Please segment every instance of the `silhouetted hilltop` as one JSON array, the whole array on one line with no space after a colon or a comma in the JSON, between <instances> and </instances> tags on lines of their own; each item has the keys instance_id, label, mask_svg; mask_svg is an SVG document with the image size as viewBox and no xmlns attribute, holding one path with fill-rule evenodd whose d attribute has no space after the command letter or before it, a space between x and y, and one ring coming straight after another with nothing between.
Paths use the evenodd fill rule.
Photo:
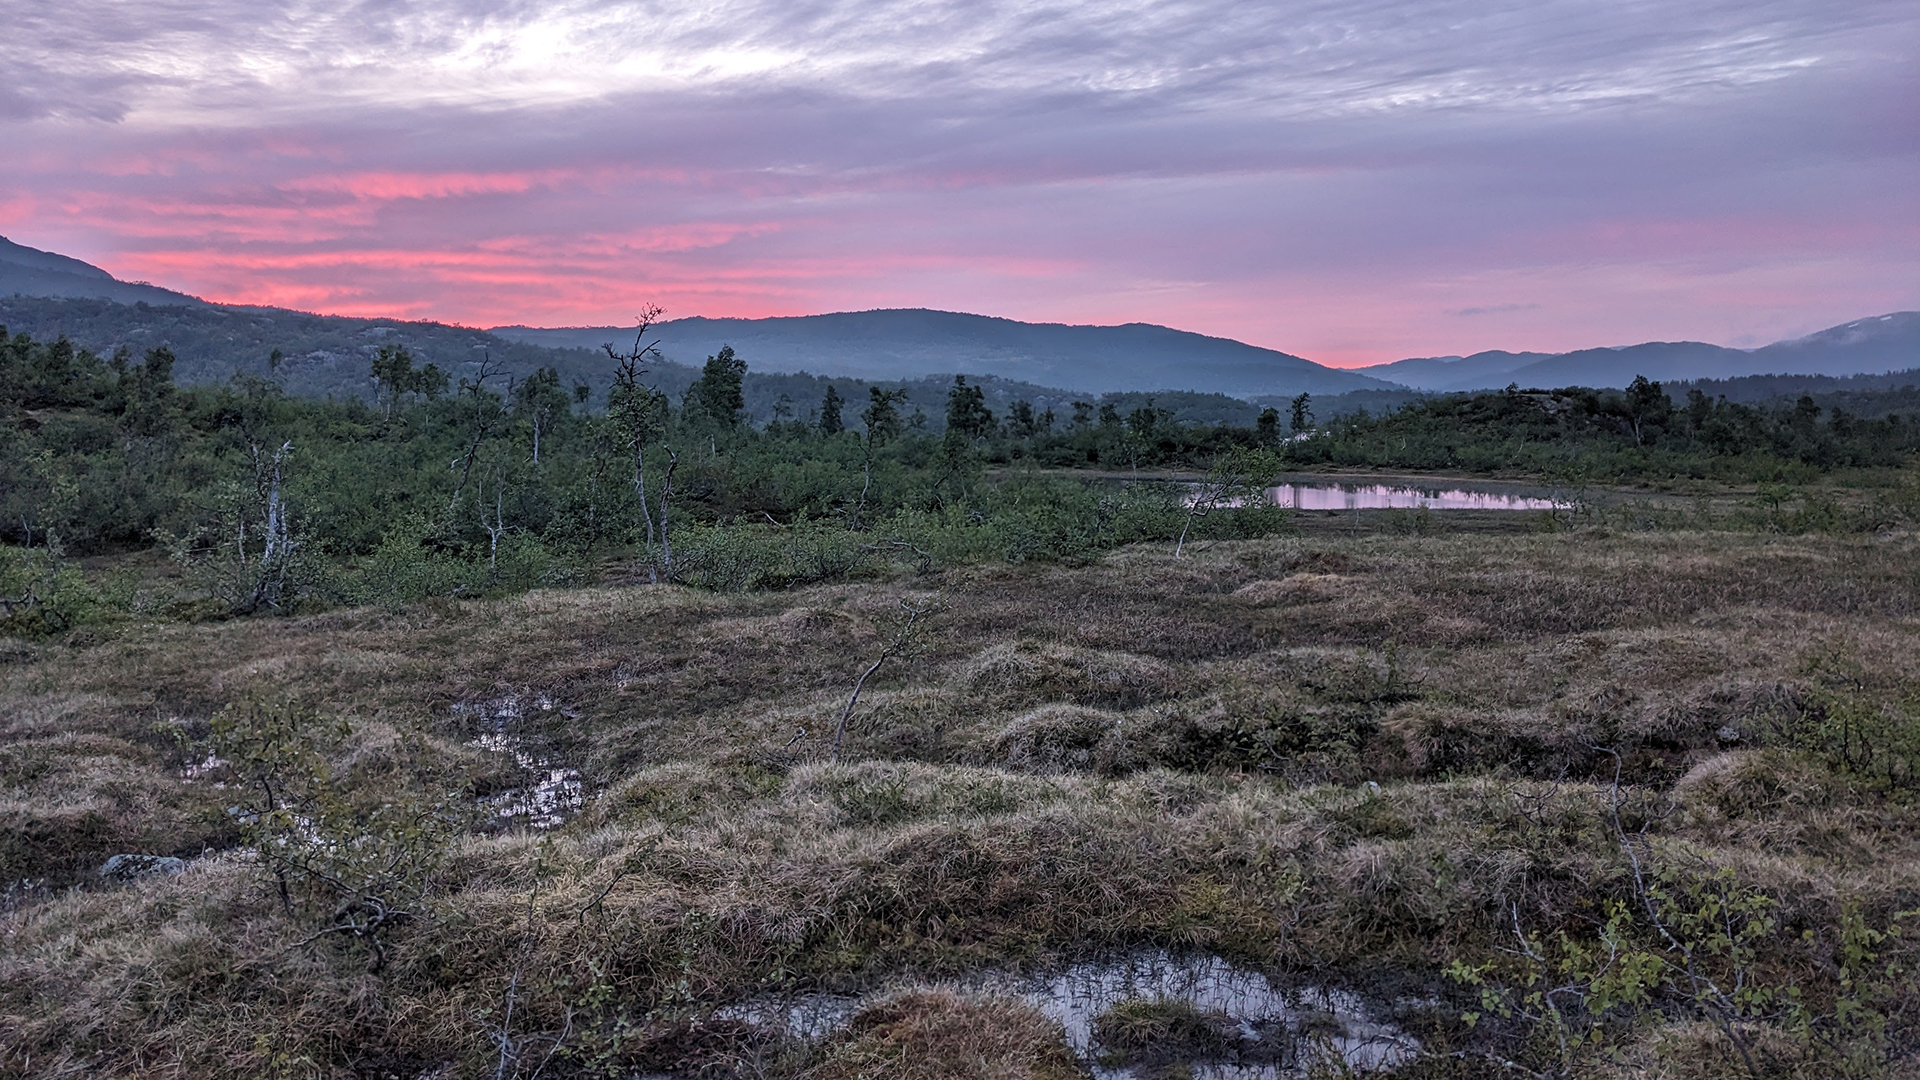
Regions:
<instances>
[{"instance_id":1,"label":"silhouetted hilltop","mask_svg":"<svg viewBox=\"0 0 1920 1080\"><path fill-rule=\"evenodd\" d=\"M910 379L937 373L989 375L1042 383L1082 393L1171 390L1224 393L1242 397L1306 392L1319 395L1389 387L1379 379L1327 367L1293 355L1232 340L1142 323L1102 326L1031 323L987 316L922 309L891 309L806 316L753 319L686 318L658 325L661 351L671 360L694 365L729 344L761 370L798 371L881 380ZM492 330L500 336L533 344L597 348L601 343L632 338L630 329L615 327L543 329L507 325Z\"/></svg>"},{"instance_id":2,"label":"silhouetted hilltop","mask_svg":"<svg viewBox=\"0 0 1920 1080\"><path fill-rule=\"evenodd\" d=\"M1524 387L1596 386L1623 387L1638 374L1662 382L1784 374L1844 376L1882 373L1920 367L1920 312L1900 312L1860 319L1803 337L1752 350L1734 349L1701 342L1657 342L1613 348L1594 348L1559 354L1484 352L1464 357L1417 358L1364 368L1360 372L1423 390L1445 392L1500 388L1514 382Z\"/></svg>"},{"instance_id":3,"label":"silhouetted hilltop","mask_svg":"<svg viewBox=\"0 0 1920 1080\"><path fill-rule=\"evenodd\" d=\"M0 236L0 297L15 296L103 299L125 304L205 306L205 302L195 297L143 283L123 282L101 269L78 259L21 245Z\"/></svg>"}]
</instances>

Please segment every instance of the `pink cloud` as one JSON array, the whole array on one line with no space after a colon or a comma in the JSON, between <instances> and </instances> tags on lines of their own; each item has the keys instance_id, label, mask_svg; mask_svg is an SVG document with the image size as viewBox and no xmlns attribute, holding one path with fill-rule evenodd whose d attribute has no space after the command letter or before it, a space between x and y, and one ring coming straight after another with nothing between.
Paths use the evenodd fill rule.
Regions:
<instances>
[{"instance_id":1,"label":"pink cloud","mask_svg":"<svg viewBox=\"0 0 1920 1080\"><path fill-rule=\"evenodd\" d=\"M1920 209L1913 201L1914 159L1866 154L1739 157L1756 143L1693 146L1697 132L1544 131L1440 145L1424 126L1389 127L1334 139L1314 127L1217 130L1042 110L966 127L910 111L862 126L819 119L812 107L755 102L647 127L609 105L602 115L470 117L342 117L337 128L142 130L109 126L32 128L12 145L0 216L13 238L87 258L114 272L219 300L352 314L437 318L473 324L617 324L651 301L678 315L755 316L921 305L1050 322L1155 322L1254 342L1341 366L1489 348L1560 349L1652 339L1781 336L1920 303Z\"/></svg>"},{"instance_id":2,"label":"pink cloud","mask_svg":"<svg viewBox=\"0 0 1920 1080\"><path fill-rule=\"evenodd\" d=\"M321 174L300 177L275 185L276 190L284 192L343 194L357 200L382 202L505 193L518 194L537 186L549 186L571 179L575 174L572 170L551 169L534 172L483 173L463 172L422 173L372 172Z\"/></svg>"}]
</instances>

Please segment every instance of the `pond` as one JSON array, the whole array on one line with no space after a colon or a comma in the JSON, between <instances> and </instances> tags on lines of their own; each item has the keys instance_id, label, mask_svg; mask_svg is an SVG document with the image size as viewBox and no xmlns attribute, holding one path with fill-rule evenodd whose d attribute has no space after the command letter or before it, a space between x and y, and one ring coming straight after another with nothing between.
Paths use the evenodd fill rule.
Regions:
<instances>
[{"instance_id":1,"label":"pond","mask_svg":"<svg viewBox=\"0 0 1920 1080\"><path fill-rule=\"evenodd\" d=\"M1296 509L1329 511L1367 509L1550 511L1570 508L1569 501L1539 495L1491 489L1475 489L1446 485L1416 485L1377 483L1348 483L1325 481L1305 481L1278 484L1268 489L1268 495L1274 505Z\"/></svg>"}]
</instances>

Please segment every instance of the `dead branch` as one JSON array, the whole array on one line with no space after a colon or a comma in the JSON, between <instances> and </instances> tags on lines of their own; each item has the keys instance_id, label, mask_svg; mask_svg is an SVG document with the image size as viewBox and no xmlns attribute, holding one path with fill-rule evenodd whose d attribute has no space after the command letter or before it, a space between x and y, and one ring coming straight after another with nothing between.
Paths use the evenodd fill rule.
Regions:
<instances>
[{"instance_id":1,"label":"dead branch","mask_svg":"<svg viewBox=\"0 0 1920 1080\"><path fill-rule=\"evenodd\" d=\"M914 632L921 619L930 615L943 606L937 598L915 602L902 598L900 605L906 616L894 635L871 665L866 668L856 681L849 699L839 719L832 745L831 760L839 760L846 731L865 683L890 659L909 653L917 643Z\"/></svg>"},{"instance_id":2,"label":"dead branch","mask_svg":"<svg viewBox=\"0 0 1920 1080\"><path fill-rule=\"evenodd\" d=\"M1590 745L1589 749L1612 756L1615 766L1609 797L1609 812L1615 835L1628 861L1635 896L1645 911L1649 922L1680 962L1663 959L1664 963L1685 978L1696 1002L1702 1005L1739 1055L1748 1075L1756 1080L1761 1075L1752 1057L1751 1038L1741 1031L1738 1024L1742 1011L1738 1001L1704 971L1695 948L1674 934L1660 912L1655 889L1647 883L1644 867L1634 843L1647 844L1646 835L1654 821L1671 814L1676 807L1670 806L1664 814L1652 816L1643 824L1636 837L1629 837L1620 818L1620 789L1623 761L1617 750ZM1744 972L1736 975L1744 981Z\"/></svg>"},{"instance_id":3,"label":"dead branch","mask_svg":"<svg viewBox=\"0 0 1920 1080\"><path fill-rule=\"evenodd\" d=\"M475 379L471 384L462 379L462 391L469 396L473 415L468 444L461 458L455 459L452 465L460 474L448 506L449 513L455 508L469 480L476 458L500 417L498 410L487 408L485 386L487 380L501 374L501 368L492 361L489 352L483 352L483 358Z\"/></svg>"}]
</instances>

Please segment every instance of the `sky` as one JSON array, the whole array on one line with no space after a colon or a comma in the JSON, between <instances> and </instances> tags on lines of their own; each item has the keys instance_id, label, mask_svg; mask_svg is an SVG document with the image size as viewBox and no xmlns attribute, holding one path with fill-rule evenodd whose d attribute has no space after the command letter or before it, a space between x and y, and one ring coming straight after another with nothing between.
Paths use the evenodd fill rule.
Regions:
<instances>
[{"instance_id":1,"label":"sky","mask_svg":"<svg viewBox=\"0 0 1920 1080\"><path fill-rule=\"evenodd\" d=\"M0 235L211 300L478 325L620 325L651 303L672 317L792 315L886 307L931 307L1055 323L1151 322L1239 339L1342 366L1494 348L1552 350L1685 338L1748 347L1920 303L1920 4L1910 0L1084 0L570 0L546 3L505 0L0 0Z\"/></svg>"}]
</instances>

